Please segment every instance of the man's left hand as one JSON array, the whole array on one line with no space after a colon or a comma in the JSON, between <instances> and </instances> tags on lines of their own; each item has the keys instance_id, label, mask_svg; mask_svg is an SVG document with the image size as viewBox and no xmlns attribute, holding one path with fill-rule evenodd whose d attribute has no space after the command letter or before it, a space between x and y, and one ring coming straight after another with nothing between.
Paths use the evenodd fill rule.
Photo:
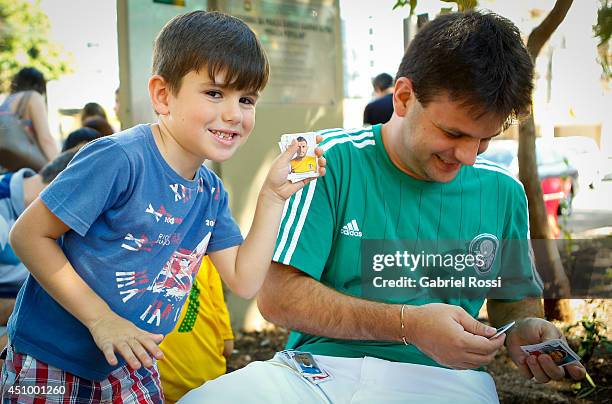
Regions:
<instances>
[{"instance_id":1,"label":"man's left hand","mask_svg":"<svg viewBox=\"0 0 612 404\"><path fill-rule=\"evenodd\" d=\"M584 378L586 373L584 366L580 363L573 363L565 366L565 371L563 367L557 366L549 355L543 354L537 357L528 355L521 350L520 346L540 343L552 339L564 339L562 333L551 323L545 320L538 318L527 318L516 322L518 323L507 333L506 344L511 357L518 367L521 374L529 379L534 378L541 383L546 383L552 380L561 380L564 378L566 369L570 377L575 380L579 380Z\"/></svg>"}]
</instances>

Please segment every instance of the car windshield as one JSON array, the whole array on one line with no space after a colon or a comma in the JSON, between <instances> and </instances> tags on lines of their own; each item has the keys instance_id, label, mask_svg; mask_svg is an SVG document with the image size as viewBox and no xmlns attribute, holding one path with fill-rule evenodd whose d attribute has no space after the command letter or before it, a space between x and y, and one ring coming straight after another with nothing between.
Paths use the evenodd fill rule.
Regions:
<instances>
[{"instance_id":1,"label":"car windshield","mask_svg":"<svg viewBox=\"0 0 612 404\"><path fill-rule=\"evenodd\" d=\"M505 167L509 167L514 157L514 155L511 151L502 149L496 149L498 150L492 149L494 150L488 150L482 154L482 157L488 160L498 164Z\"/></svg>"},{"instance_id":2,"label":"car windshield","mask_svg":"<svg viewBox=\"0 0 612 404\"><path fill-rule=\"evenodd\" d=\"M536 156L538 165L545 165L563 163L565 159L560 155L549 145L541 144L537 144L536 151Z\"/></svg>"},{"instance_id":3,"label":"car windshield","mask_svg":"<svg viewBox=\"0 0 612 404\"><path fill-rule=\"evenodd\" d=\"M511 143L503 140L498 142L492 142L489 147L481 156L486 159L507 168L509 168L517 157L517 149L518 143ZM551 143L538 139L536 141L536 157L538 166L551 165L564 163L565 160L563 156L557 152Z\"/></svg>"}]
</instances>

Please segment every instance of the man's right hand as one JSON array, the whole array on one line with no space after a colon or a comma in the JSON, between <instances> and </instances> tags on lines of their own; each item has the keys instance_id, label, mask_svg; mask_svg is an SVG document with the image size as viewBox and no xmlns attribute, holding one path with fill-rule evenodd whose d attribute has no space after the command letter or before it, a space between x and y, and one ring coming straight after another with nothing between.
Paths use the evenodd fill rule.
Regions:
<instances>
[{"instance_id":1,"label":"man's right hand","mask_svg":"<svg viewBox=\"0 0 612 404\"><path fill-rule=\"evenodd\" d=\"M458 369L471 369L480 367L489 363L493 360L496 353L503 345L505 340L505 334L491 340L487 339L495 334L496 329L479 322L472 317L462 307L439 303L433 303L420 306L405 306L404 323L407 340L428 356L443 366Z\"/></svg>"},{"instance_id":2,"label":"man's right hand","mask_svg":"<svg viewBox=\"0 0 612 404\"><path fill-rule=\"evenodd\" d=\"M154 365L151 356L157 359L163 358L163 354L158 345L163 339L163 335L159 334L152 334L137 327L131 322L123 318L112 312L103 315L88 327L98 348L103 352L108 364L115 366L118 362L115 352L121 355L132 369L139 369L143 365L148 368Z\"/></svg>"}]
</instances>

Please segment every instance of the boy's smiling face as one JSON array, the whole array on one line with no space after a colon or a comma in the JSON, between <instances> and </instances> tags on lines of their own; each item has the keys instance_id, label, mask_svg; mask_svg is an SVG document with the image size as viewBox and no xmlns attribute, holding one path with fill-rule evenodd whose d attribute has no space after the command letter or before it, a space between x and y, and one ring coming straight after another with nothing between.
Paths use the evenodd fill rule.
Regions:
<instances>
[{"instance_id":1,"label":"boy's smiling face","mask_svg":"<svg viewBox=\"0 0 612 404\"><path fill-rule=\"evenodd\" d=\"M207 159L219 162L224 161L231 157L240 145L245 142L253 129L255 121L255 106L258 96L257 92L246 90L237 90L226 87L224 75L220 74L212 80L208 75L207 70L204 66L199 72L192 71L185 75L182 80L180 90L175 94L171 92L168 96L167 103L168 113L163 116L163 122L176 142L184 151L193 156L195 160L203 160Z\"/></svg>"}]
</instances>

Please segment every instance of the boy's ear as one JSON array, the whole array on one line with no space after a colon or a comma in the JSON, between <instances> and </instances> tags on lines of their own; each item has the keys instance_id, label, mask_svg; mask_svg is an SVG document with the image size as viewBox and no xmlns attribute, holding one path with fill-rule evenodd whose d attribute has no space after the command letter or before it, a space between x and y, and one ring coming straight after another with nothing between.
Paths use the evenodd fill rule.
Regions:
<instances>
[{"instance_id":1,"label":"boy's ear","mask_svg":"<svg viewBox=\"0 0 612 404\"><path fill-rule=\"evenodd\" d=\"M158 75L153 75L149 81L149 92L151 101L154 109L157 114L162 115L166 115L169 113L168 100L170 94L170 90L167 82L162 76Z\"/></svg>"},{"instance_id":2,"label":"boy's ear","mask_svg":"<svg viewBox=\"0 0 612 404\"><path fill-rule=\"evenodd\" d=\"M398 116L403 117L406 115L412 104L416 99L413 88L412 82L409 78L401 77L396 80L394 87L393 96L393 101L394 111Z\"/></svg>"}]
</instances>

